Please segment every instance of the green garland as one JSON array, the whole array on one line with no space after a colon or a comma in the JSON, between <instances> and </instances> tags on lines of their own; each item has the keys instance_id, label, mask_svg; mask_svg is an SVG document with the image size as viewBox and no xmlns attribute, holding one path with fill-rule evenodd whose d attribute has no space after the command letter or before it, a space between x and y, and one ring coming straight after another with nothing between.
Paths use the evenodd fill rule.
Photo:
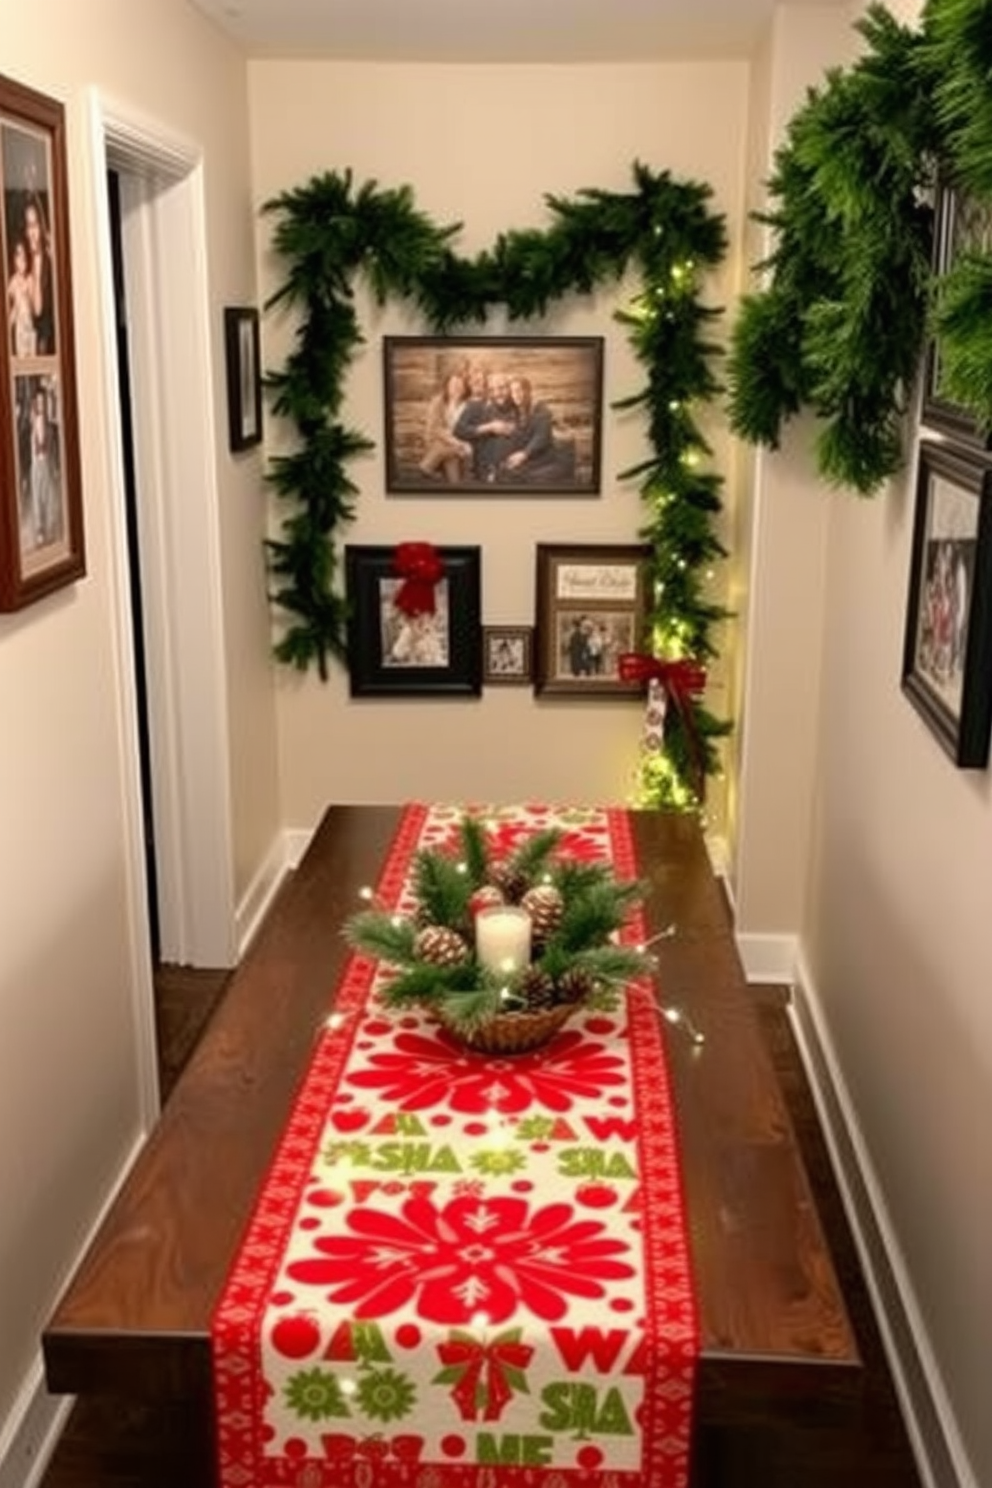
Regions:
<instances>
[{"instance_id":1,"label":"green garland","mask_svg":"<svg viewBox=\"0 0 992 1488\"><path fill-rule=\"evenodd\" d=\"M933 193L938 170L977 195L992 196L992 3L988 0L929 0L917 32L900 26L881 5L874 5L857 26L866 43L866 53L850 68L831 70L790 122L769 183L770 210L756 217L774 230L764 290L745 297L733 333L729 369L731 426L747 441L777 448L784 423L804 407L818 416L817 466L826 480L871 495L902 466L906 415L927 334L940 337L942 389L986 426L992 423L992 258L964 259L938 283L933 275Z\"/></svg>"},{"instance_id":2,"label":"green garland","mask_svg":"<svg viewBox=\"0 0 992 1488\"><path fill-rule=\"evenodd\" d=\"M729 614L705 596L712 563L726 554L713 528L721 507L721 477L703 468L710 451L692 411L720 391L710 365L719 351L706 334L719 312L699 303L700 279L722 261L726 247L725 221L709 209L710 189L635 165L629 194L587 189L574 198L546 197L552 220L548 230L509 231L472 260L458 257L451 245L460 225L438 226L417 209L408 186L384 191L371 181L355 189L351 172L324 174L265 203L265 211L277 215L273 246L290 268L266 308L283 303L299 315L295 346L282 369L265 377L274 413L293 422L297 438L293 453L273 458L267 479L289 509L279 537L266 542L274 602L286 617L276 658L303 671L314 665L325 680L330 657L345 661L346 603L340 591L339 530L353 519L358 491L348 472L350 461L373 447L368 437L340 422L346 371L364 339L353 302L353 282L363 275L379 306L394 298L412 302L435 334L484 323L491 308L501 304L515 322L545 315L549 305L570 294L586 294L636 268L643 289L619 314L647 378L644 390L613 405L644 410L652 449L651 457L618 477L637 482L648 514L640 536L650 544L652 606L644 646L665 659L714 657L712 628ZM689 712L695 739L688 739L678 709L667 712L664 754L643 760L640 796L643 805L698 807L697 773L714 774L720 765L716 742L731 726L694 701Z\"/></svg>"}]
</instances>

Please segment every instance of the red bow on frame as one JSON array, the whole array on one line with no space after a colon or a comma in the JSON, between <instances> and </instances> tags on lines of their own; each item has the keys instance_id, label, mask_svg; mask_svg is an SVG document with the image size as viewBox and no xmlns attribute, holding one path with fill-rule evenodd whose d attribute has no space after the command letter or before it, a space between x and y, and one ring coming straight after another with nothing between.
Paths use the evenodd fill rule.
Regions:
<instances>
[{"instance_id":1,"label":"red bow on frame","mask_svg":"<svg viewBox=\"0 0 992 1488\"><path fill-rule=\"evenodd\" d=\"M427 613L433 615L436 610L435 586L445 573L437 551L432 544L424 542L403 542L396 547L393 559L393 570L404 582L400 585L394 601L397 608L410 616Z\"/></svg>"},{"instance_id":2,"label":"red bow on frame","mask_svg":"<svg viewBox=\"0 0 992 1488\"><path fill-rule=\"evenodd\" d=\"M699 662L691 658L668 660L637 653L624 653L618 659L618 675L623 682L648 682L648 706L645 730L645 748L656 750L662 748L665 702L670 699L677 712L685 730L693 765L694 785L698 799L701 803L705 795L705 773L702 746L692 707L694 696L702 693L706 684L706 670Z\"/></svg>"}]
</instances>

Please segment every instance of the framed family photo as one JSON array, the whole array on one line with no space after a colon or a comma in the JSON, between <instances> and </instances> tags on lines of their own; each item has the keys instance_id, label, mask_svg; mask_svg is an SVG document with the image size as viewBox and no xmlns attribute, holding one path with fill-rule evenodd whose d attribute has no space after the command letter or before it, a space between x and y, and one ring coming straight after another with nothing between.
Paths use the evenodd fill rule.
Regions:
<instances>
[{"instance_id":1,"label":"framed family photo","mask_svg":"<svg viewBox=\"0 0 992 1488\"><path fill-rule=\"evenodd\" d=\"M643 649L647 607L646 565L651 549L642 545L540 545L536 554L535 693L548 695L626 698L643 696L645 683L620 680L619 656Z\"/></svg>"},{"instance_id":2,"label":"framed family photo","mask_svg":"<svg viewBox=\"0 0 992 1488\"><path fill-rule=\"evenodd\" d=\"M68 216L64 111L61 104L0 76L0 237L6 270L7 314L0 382L0 611L15 611L82 577L86 569L78 435Z\"/></svg>"},{"instance_id":3,"label":"framed family photo","mask_svg":"<svg viewBox=\"0 0 992 1488\"><path fill-rule=\"evenodd\" d=\"M935 203L933 272L938 282L965 253L992 254L992 203L964 192L943 179L938 182ZM920 418L923 424L953 436L960 442L983 449L992 448L992 430L982 430L970 412L952 400L942 386L942 366L939 339L931 336L926 353Z\"/></svg>"},{"instance_id":4,"label":"framed family photo","mask_svg":"<svg viewBox=\"0 0 992 1488\"><path fill-rule=\"evenodd\" d=\"M432 591L433 608L411 615L397 601L405 580L396 573L396 550L387 546L345 545L346 592L349 609L348 634L348 666L352 697L415 696L478 696L481 691L480 619L481 615L480 549L476 547L437 547L442 572Z\"/></svg>"},{"instance_id":5,"label":"framed family photo","mask_svg":"<svg viewBox=\"0 0 992 1488\"><path fill-rule=\"evenodd\" d=\"M552 495L595 496L600 492L603 374L603 338L426 337L388 337L384 339L384 440L387 493L417 495L545 496Z\"/></svg>"},{"instance_id":6,"label":"framed family photo","mask_svg":"<svg viewBox=\"0 0 992 1488\"><path fill-rule=\"evenodd\" d=\"M258 444L262 437L262 414L259 312L253 307L226 307L224 313L229 447L232 452L239 452Z\"/></svg>"},{"instance_id":7,"label":"framed family photo","mask_svg":"<svg viewBox=\"0 0 992 1488\"><path fill-rule=\"evenodd\" d=\"M926 441L920 445L910 581L905 632L902 689L958 767L984 769L988 762L992 705L992 468L978 459Z\"/></svg>"},{"instance_id":8,"label":"framed family photo","mask_svg":"<svg viewBox=\"0 0 992 1488\"><path fill-rule=\"evenodd\" d=\"M533 626L485 626L483 630L483 681L486 686L531 684L533 679Z\"/></svg>"}]
</instances>

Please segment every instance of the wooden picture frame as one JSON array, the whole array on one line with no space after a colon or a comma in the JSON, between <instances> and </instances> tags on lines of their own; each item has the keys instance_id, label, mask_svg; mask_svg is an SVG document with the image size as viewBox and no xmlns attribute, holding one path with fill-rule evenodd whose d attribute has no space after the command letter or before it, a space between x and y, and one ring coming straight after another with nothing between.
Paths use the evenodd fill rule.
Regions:
<instances>
[{"instance_id":1,"label":"wooden picture frame","mask_svg":"<svg viewBox=\"0 0 992 1488\"><path fill-rule=\"evenodd\" d=\"M533 626L500 626L483 627L482 673L484 686L531 685L533 681Z\"/></svg>"},{"instance_id":2,"label":"wooden picture frame","mask_svg":"<svg viewBox=\"0 0 992 1488\"><path fill-rule=\"evenodd\" d=\"M489 497L596 496L600 493L603 389L603 337L388 337L384 338L385 484L387 493L422 496L468 494Z\"/></svg>"},{"instance_id":3,"label":"wooden picture frame","mask_svg":"<svg viewBox=\"0 0 992 1488\"><path fill-rule=\"evenodd\" d=\"M960 256L970 250L992 252L992 206L986 201L970 196L943 179L937 183L934 214L934 248L932 270L936 280L946 275ZM937 338L931 338L926 349L920 416L923 425L951 436L958 442L983 450L992 448L992 430L983 431L969 411L954 402L941 391L940 347Z\"/></svg>"},{"instance_id":4,"label":"wooden picture frame","mask_svg":"<svg viewBox=\"0 0 992 1488\"><path fill-rule=\"evenodd\" d=\"M0 386L0 611L17 611L85 575L85 544L80 468L68 208L65 122L63 105L12 80L0 76L0 223L8 307Z\"/></svg>"},{"instance_id":5,"label":"wooden picture frame","mask_svg":"<svg viewBox=\"0 0 992 1488\"><path fill-rule=\"evenodd\" d=\"M539 544L536 551L535 691L538 695L629 699L644 697L645 683L620 680L617 664L620 654L644 651L647 607L647 562L651 549L645 545L574 544L570 545Z\"/></svg>"},{"instance_id":6,"label":"wooden picture frame","mask_svg":"<svg viewBox=\"0 0 992 1488\"><path fill-rule=\"evenodd\" d=\"M478 696L481 692L481 573L480 548L471 546L437 547L444 574L435 587L435 613L409 619L394 603L403 581L395 571L395 549L387 546L347 545L345 549L346 592L349 609L348 632L348 665L352 697L421 696Z\"/></svg>"},{"instance_id":7,"label":"wooden picture frame","mask_svg":"<svg viewBox=\"0 0 992 1488\"><path fill-rule=\"evenodd\" d=\"M260 353L260 322L258 309L248 306L233 306L224 309L225 349L228 416L228 441L231 452L239 452L259 444L262 438L262 407Z\"/></svg>"},{"instance_id":8,"label":"wooden picture frame","mask_svg":"<svg viewBox=\"0 0 992 1488\"><path fill-rule=\"evenodd\" d=\"M992 467L978 458L926 440L920 445L910 579L903 656L902 689L948 754L960 768L987 768L992 717Z\"/></svg>"}]
</instances>

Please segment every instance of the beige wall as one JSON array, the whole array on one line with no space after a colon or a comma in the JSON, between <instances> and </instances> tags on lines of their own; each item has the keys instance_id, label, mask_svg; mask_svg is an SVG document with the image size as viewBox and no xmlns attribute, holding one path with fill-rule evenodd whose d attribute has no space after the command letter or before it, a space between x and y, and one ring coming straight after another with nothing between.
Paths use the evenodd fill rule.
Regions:
<instances>
[{"instance_id":1,"label":"beige wall","mask_svg":"<svg viewBox=\"0 0 992 1488\"><path fill-rule=\"evenodd\" d=\"M193 10L173 0L41 0L33 6L6 6L0 27L2 72L62 100L66 105L83 487L88 553L87 578L21 613L0 618L0 989L0 1449L29 1393L38 1358L38 1335L78 1249L140 1133L135 967L147 955L141 889L129 867L133 721L124 711L129 663L117 647L108 425L115 414L106 404L97 247L105 187L92 159L86 89L93 84L121 107L204 149L206 224L215 358L221 358L221 304L255 299L244 62ZM256 462L237 464L219 450L217 460L234 787L232 807L238 841L232 847L242 887L275 837L278 823L273 712L266 647L267 617L258 556L263 510ZM217 360L216 425L224 427L222 361Z\"/></svg>"},{"instance_id":2,"label":"beige wall","mask_svg":"<svg viewBox=\"0 0 992 1488\"><path fill-rule=\"evenodd\" d=\"M711 184L736 247L707 292L714 303L727 304L736 280L741 214L741 155L747 94L747 68L740 64L525 67L376 65L264 61L250 65L253 169L258 202L329 170L354 169L356 184L374 178L383 186L412 185L418 204L438 221L463 221L460 250L475 253L508 227L545 226L544 193L570 194L586 186L629 190L634 159ZM536 703L527 689L491 689L477 702L349 700L341 671L327 683L285 674L279 684L283 803L288 825L312 827L327 802L419 798L588 798L623 800L631 788L641 725L640 708L624 703ZM384 497L381 448L354 467L362 497L348 541L391 545L404 538L482 545L484 618L487 623L532 623L534 612L534 545L539 541L632 541L641 517L636 490L620 488L616 474L647 452L642 421L606 413L602 499L408 499ZM593 300L567 302L542 324L513 328L527 333L606 334L606 401L644 385L621 330L610 323L618 298L605 290ZM377 314L362 302L367 343L349 379L346 416L380 443L382 434L381 333L425 332L403 306ZM263 326L266 361L278 365L288 346L288 328L270 315ZM258 238L266 292L275 287L281 271L267 251L272 222L263 219ZM728 440L718 436L717 460L724 471L729 464ZM717 674L712 706L724 712L728 703ZM489 329L508 329L498 314Z\"/></svg>"}]
</instances>

